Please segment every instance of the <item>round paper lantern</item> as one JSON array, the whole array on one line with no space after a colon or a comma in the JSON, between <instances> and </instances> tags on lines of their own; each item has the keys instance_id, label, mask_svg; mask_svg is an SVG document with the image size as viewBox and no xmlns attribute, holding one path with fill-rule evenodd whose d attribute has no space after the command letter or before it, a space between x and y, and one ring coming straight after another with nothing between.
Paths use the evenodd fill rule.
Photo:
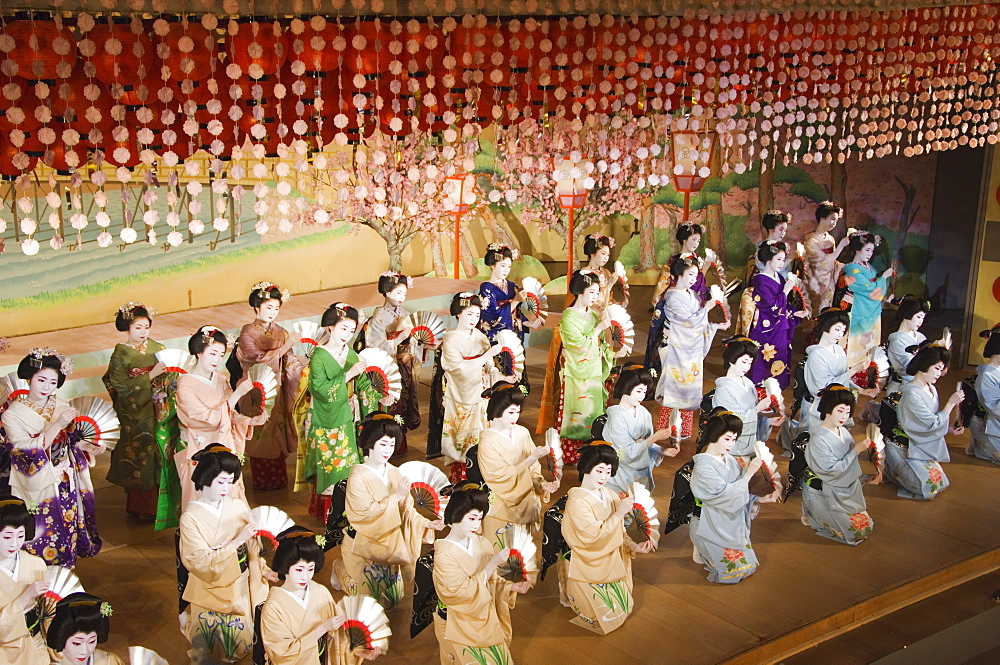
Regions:
<instances>
[{"instance_id":1,"label":"round paper lantern","mask_svg":"<svg viewBox=\"0 0 1000 665\"><path fill-rule=\"evenodd\" d=\"M11 180L21 175L22 171L18 168L14 166L14 158L21 152L19 148L15 146L7 140L2 140L0 143L0 175L5 180ZM37 162L37 157L28 157L28 162L24 172L33 170Z\"/></svg>"},{"instance_id":2,"label":"round paper lantern","mask_svg":"<svg viewBox=\"0 0 1000 665\"><path fill-rule=\"evenodd\" d=\"M244 74L255 80L276 73L287 59L288 47L285 33L280 23L259 22L243 19L238 25L237 34L230 34L227 39L226 49L230 60L241 68Z\"/></svg>"},{"instance_id":3,"label":"round paper lantern","mask_svg":"<svg viewBox=\"0 0 1000 665\"><path fill-rule=\"evenodd\" d=\"M105 138L100 147L105 152L105 160L116 166L122 166L132 169L140 163L139 150L132 133L127 140L118 141L114 140L110 132L107 132Z\"/></svg>"},{"instance_id":4,"label":"round paper lantern","mask_svg":"<svg viewBox=\"0 0 1000 665\"><path fill-rule=\"evenodd\" d=\"M5 23L3 33L13 38L14 46L7 56L18 65L18 75L30 80L47 80L68 75L77 57L76 41L71 31L64 27L57 27L55 21L39 17L33 20L16 20Z\"/></svg>"},{"instance_id":5,"label":"round paper lantern","mask_svg":"<svg viewBox=\"0 0 1000 665\"><path fill-rule=\"evenodd\" d=\"M84 35L95 43L95 53L90 59L95 68L95 77L106 83L133 84L138 79L144 62L152 62L155 52L151 41L144 35L138 35L132 32L129 20L118 18L109 23L101 22ZM157 70L155 66L149 69Z\"/></svg>"},{"instance_id":6,"label":"round paper lantern","mask_svg":"<svg viewBox=\"0 0 1000 665\"><path fill-rule=\"evenodd\" d=\"M170 68L171 79L179 81L185 79L200 81L206 79L213 73L212 64L216 57L218 47L214 33L210 32L200 24L188 21L171 23L169 32L161 38L161 43L166 49L166 55L163 59L163 64Z\"/></svg>"},{"instance_id":7,"label":"round paper lantern","mask_svg":"<svg viewBox=\"0 0 1000 665\"><path fill-rule=\"evenodd\" d=\"M290 48L289 61L298 59L304 63L306 72L323 72L336 71L339 67L341 52L334 47L338 40L346 40L345 29L340 25L331 21L326 21L321 30L316 30L311 22L305 23L304 31L300 35L288 34L288 41ZM296 53L296 41L301 41L302 53Z\"/></svg>"},{"instance_id":8,"label":"round paper lantern","mask_svg":"<svg viewBox=\"0 0 1000 665\"><path fill-rule=\"evenodd\" d=\"M393 39L385 24L378 21L358 21L345 27L345 36L347 44L344 54L344 65L349 71L366 76L371 76L388 70L389 64L394 58L388 49L388 45Z\"/></svg>"},{"instance_id":9,"label":"round paper lantern","mask_svg":"<svg viewBox=\"0 0 1000 665\"><path fill-rule=\"evenodd\" d=\"M67 154L73 152L60 140L58 140L45 151L41 161L49 167L54 169L61 175L69 175L73 168L67 161ZM75 164L79 165L85 161L79 157L79 153L75 153L76 160Z\"/></svg>"}]
</instances>

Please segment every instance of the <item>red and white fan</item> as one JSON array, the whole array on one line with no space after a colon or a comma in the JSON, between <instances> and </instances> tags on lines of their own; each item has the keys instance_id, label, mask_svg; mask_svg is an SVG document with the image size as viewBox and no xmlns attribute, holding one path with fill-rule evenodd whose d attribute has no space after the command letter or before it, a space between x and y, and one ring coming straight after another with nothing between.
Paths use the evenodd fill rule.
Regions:
<instances>
[{"instance_id":1,"label":"red and white fan","mask_svg":"<svg viewBox=\"0 0 1000 665\"><path fill-rule=\"evenodd\" d=\"M157 360L165 365L164 372L171 373L186 374L193 368L197 361L188 351L177 349L164 349L155 353Z\"/></svg>"},{"instance_id":2,"label":"red and white fan","mask_svg":"<svg viewBox=\"0 0 1000 665\"><path fill-rule=\"evenodd\" d=\"M868 456L876 471L875 478L869 481L872 485L880 483L884 472L885 464L885 448L884 439L881 430L877 424L869 423L867 429L867 436L869 443Z\"/></svg>"},{"instance_id":3,"label":"red and white fan","mask_svg":"<svg viewBox=\"0 0 1000 665\"><path fill-rule=\"evenodd\" d=\"M659 539L659 524L658 513L651 495L648 489L640 483L635 482L630 485L629 491L633 504L632 509L625 515L625 524L626 532L633 541L640 544L651 539L656 546Z\"/></svg>"},{"instance_id":4,"label":"red and white fan","mask_svg":"<svg viewBox=\"0 0 1000 665\"><path fill-rule=\"evenodd\" d=\"M253 387L248 395L252 395L254 404L261 404L264 413L269 415L274 407L278 384L276 375L271 367L263 363L256 363L246 373L246 379L252 383Z\"/></svg>"},{"instance_id":5,"label":"red and white fan","mask_svg":"<svg viewBox=\"0 0 1000 665\"><path fill-rule=\"evenodd\" d=\"M132 646L128 648L129 660L129 665L169 665L169 663L155 652L144 647L136 646Z\"/></svg>"},{"instance_id":6,"label":"red and white fan","mask_svg":"<svg viewBox=\"0 0 1000 665\"><path fill-rule=\"evenodd\" d=\"M401 374L393 357L379 348L370 347L364 349L358 353L359 358L365 365L364 372L376 390L384 397L390 397L390 404L398 400L402 391Z\"/></svg>"},{"instance_id":7,"label":"red and white fan","mask_svg":"<svg viewBox=\"0 0 1000 665\"><path fill-rule=\"evenodd\" d=\"M757 441L755 445L755 454L763 461L758 473L754 474L748 485L751 494L760 497L763 502L779 501L782 493L782 485L776 462L765 442Z\"/></svg>"},{"instance_id":8,"label":"red and white fan","mask_svg":"<svg viewBox=\"0 0 1000 665\"><path fill-rule=\"evenodd\" d=\"M73 430L82 436L82 441L97 446L103 446L109 450L113 450L119 441L121 433L119 419L111 403L95 396L80 396L70 400L69 405L77 410L78 414L73 421Z\"/></svg>"},{"instance_id":9,"label":"red and white fan","mask_svg":"<svg viewBox=\"0 0 1000 665\"><path fill-rule=\"evenodd\" d=\"M341 604L346 621L341 628L347 633L351 649L360 648L370 650L375 648L386 649L391 632L389 621L382 606L372 597L364 595L343 597Z\"/></svg>"},{"instance_id":10,"label":"red and white fan","mask_svg":"<svg viewBox=\"0 0 1000 665\"><path fill-rule=\"evenodd\" d=\"M434 313L429 311L420 311L410 316L413 325L410 335L415 342L427 349L434 349L440 346L445 331L445 325L441 317Z\"/></svg>"},{"instance_id":11,"label":"red and white fan","mask_svg":"<svg viewBox=\"0 0 1000 665\"><path fill-rule=\"evenodd\" d=\"M557 430L553 428L549 428L545 434L545 444L549 447L552 459L552 463L554 480L561 482L564 466L564 458L561 439Z\"/></svg>"},{"instance_id":12,"label":"red and white fan","mask_svg":"<svg viewBox=\"0 0 1000 665\"><path fill-rule=\"evenodd\" d=\"M278 543L277 536L286 529L295 525L293 521L283 510L273 506L258 506L250 510L250 522L254 523L257 527L256 535L272 547L276 548Z\"/></svg>"},{"instance_id":13,"label":"red and white fan","mask_svg":"<svg viewBox=\"0 0 1000 665\"><path fill-rule=\"evenodd\" d=\"M538 571L537 558L537 548L530 533L524 526L516 524L509 524L499 535L502 547L510 550L507 560L499 566L498 571L500 575L506 579L515 583L527 581L530 575Z\"/></svg>"},{"instance_id":14,"label":"red and white fan","mask_svg":"<svg viewBox=\"0 0 1000 665\"><path fill-rule=\"evenodd\" d=\"M607 341L617 357L625 357L631 353L635 338L633 322L625 308L616 304L610 304L606 309L606 314L610 324L607 330Z\"/></svg>"},{"instance_id":15,"label":"red and white fan","mask_svg":"<svg viewBox=\"0 0 1000 665\"><path fill-rule=\"evenodd\" d=\"M942 332L942 335L937 344L946 348L950 350L952 346L952 334L949 328L945 327Z\"/></svg>"},{"instance_id":16,"label":"red and white fan","mask_svg":"<svg viewBox=\"0 0 1000 665\"><path fill-rule=\"evenodd\" d=\"M771 410L781 413L784 411L784 407L782 393L780 385L775 377L769 377L763 381L761 385L764 389L766 395L770 398L771 404Z\"/></svg>"},{"instance_id":17,"label":"red and white fan","mask_svg":"<svg viewBox=\"0 0 1000 665\"><path fill-rule=\"evenodd\" d=\"M293 346L293 352L297 355L308 357L312 354L316 347L325 344L329 339L329 330L312 321L299 321L292 325L294 336L299 340Z\"/></svg>"},{"instance_id":18,"label":"red and white fan","mask_svg":"<svg viewBox=\"0 0 1000 665\"><path fill-rule=\"evenodd\" d=\"M722 310L725 322L730 322L732 318L732 315L728 300L723 288L716 284L712 284L709 289L710 293L710 299L718 303Z\"/></svg>"},{"instance_id":19,"label":"red and white fan","mask_svg":"<svg viewBox=\"0 0 1000 665\"><path fill-rule=\"evenodd\" d=\"M70 569L60 566L47 566L45 572L46 580L48 584L48 590L42 595L41 602L43 621L54 616L57 603L70 594L85 591L79 577Z\"/></svg>"},{"instance_id":20,"label":"red and white fan","mask_svg":"<svg viewBox=\"0 0 1000 665\"><path fill-rule=\"evenodd\" d=\"M440 519L443 515L443 511L449 497L444 497L440 494L449 484L449 479L440 469L426 462L420 461L408 461L398 467L399 472L410 482L410 492L413 497L415 507L426 514L432 514L434 519Z\"/></svg>"},{"instance_id":21,"label":"red and white fan","mask_svg":"<svg viewBox=\"0 0 1000 665\"><path fill-rule=\"evenodd\" d=\"M29 386L28 382L18 377L15 371L4 377L2 381L3 385L1 395L5 396L5 401L11 402L19 397L28 395L29 390Z\"/></svg>"},{"instance_id":22,"label":"red and white fan","mask_svg":"<svg viewBox=\"0 0 1000 665\"><path fill-rule=\"evenodd\" d=\"M522 301L520 309L531 323L540 318L544 318L548 304L546 295L543 287L541 283L537 278L531 277L527 277L522 280L521 291Z\"/></svg>"},{"instance_id":23,"label":"red and white fan","mask_svg":"<svg viewBox=\"0 0 1000 665\"><path fill-rule=\"evenodd\" d=\"M520 380L525 367L525 356L523 346L517 334L510 330L501 330L496 337L496 345L502 349L495 357L495 361L499 369L504 376L513 376Z\"/></svg>"}]
</instances>

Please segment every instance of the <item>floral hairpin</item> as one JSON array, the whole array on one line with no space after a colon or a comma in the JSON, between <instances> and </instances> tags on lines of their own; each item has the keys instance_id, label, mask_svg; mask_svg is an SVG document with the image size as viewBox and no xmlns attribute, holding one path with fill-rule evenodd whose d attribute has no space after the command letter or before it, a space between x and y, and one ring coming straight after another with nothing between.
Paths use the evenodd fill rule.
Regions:
<instances>
[{"instance_id":1,"label":"floral hairpin","mask_svg":"<svg viewBox=\"0 0 1000 665\"><path fill-rule=\"evenodd\" d=\"M42 369L42 360L46 357L54 357L58 359L60 363L60 372L64 377L72 374L74 365L72 359L51 348L43 347L37 347L29 350L29 363L34 369Z\"/></svg>"},{"instance_id":2,"label":"floral hairpin","mask_svg":"<svg viewBox=\"0 0 1000 665\"><path fill-rule=\"evenodd\" d=\"M262 298L266 298L269 296L271 289L277 288L277 285L268 281L262 281L255 284L251 287L251 292L257 293ZM289 290L285 289L283 290L279 290L282 302L286 302L290 299L291 295Z\"/></svg>"},{"instance_id":3,"label":"floral hairpin","mask_svg":"<svg viewBox=\"0 0 1000 665\"><path fill-rule=\"evenodd\" d=\"M528 388L524 385L522 384L518 384L518 387L522 395L527 396L529 392Z\"/></svg>"},{"instance_id":4,"label":"floral hairpin","mask_svg":"<svg viewBox=\"0 0 1000 665\"><path fill-rule=\"evenodd\" d=\"M154 308L148 307L139 302L129 301L117 309L124 319L131 320L134 318L134 311L140 308L145 310L149 318L155 317L157 313Z\"/></svg>"},{"instance_id":5,"label":"floral hairpin","mask_svg":"<svg viewBox=\"0 0 1000 665\"><path fill-rule=\"evenodd\" d=\"M100 613L102 617L109 617L113 615L113 609L110 603L106 602L101 602L100 609Z\"/></svg>"},{"instance_id":6,"label":"floral hairpin","mask_svg":"<svg viewBox=\"0 0 1000 665\"><path fill-rule=\"evenodd\" d=\"M327 541L325 536L319 534L315 536L315 541L319 547L324 548Z\"/></svg>"},{"instance_id":7,"label":"floral hairpin","mask_svg":"<svg viewBox=\"0 0 1000 665\"><path fill-rule=\"evenodd\" d=\"M392 419L399 425L404 427L405 423L404 419L401 415L397 414L392 416Z\"/></svg>"}]
</instances>

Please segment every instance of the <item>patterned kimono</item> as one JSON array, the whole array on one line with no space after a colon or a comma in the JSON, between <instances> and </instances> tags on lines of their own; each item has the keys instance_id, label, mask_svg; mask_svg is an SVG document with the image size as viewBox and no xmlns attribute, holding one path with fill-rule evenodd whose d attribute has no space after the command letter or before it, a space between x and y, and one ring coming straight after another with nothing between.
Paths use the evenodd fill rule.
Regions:
<instances>
[{"instance_id":1,"label":"patterned kimono","mask_svg":"<svg viewBox=\"0 0 1000 665\"><path fill-rule=\"evenodd\" d=\"M189 502L180 519L180 562L190 574L181 598L190 603L184 631L194 650L215 661L236 662L249 653L253 640L253 614L255 607L266 599L268 586L263 574L265 567L259 555L260 545L255 538L238 547L230 545L220 546L234 538L250 519L249 508L242 499L225 497L217 508L200 501Z\"/></svg>"},{"instance_id":2,"label":"patterned kimono","mask_svg":"<svg viewBox=\"0 0 1000 665\"><path fill-rule=\"evenodd\" d=\"M42 433L55 418L69 406L65 402L50 395L46 407L38 409L23 398L15 399L3 414L2 419L11 453L11 491L26 502L38 504L35 539L24 545L23 550L45 559L46 564L74 568L78 557L95 557L102 546L97 530L93 487L89 470L95 460L78 447L78 437L65 431L60 432L48 450L42 448Z\"/></svg>"},{"instance_id":3,"label":"patterned kimono","mask_svg":"<svg viewBox=\"0 0 1000 665\"><path fill-rule=\"evenodd\" d=\"M523 343L527 333L527 318L520 311L516 311L512 301L517 296L518 288L513 281L507 280L504 289L489 281L482 282L479 290L482 302L482 308L479 329L487 336L491 343L495 343L497 333L503 330L510 330L517 333Z\"/></svg>"},{"instance_id":4,"label":"patterned kimono","mask_svg":"<svg viewBox=\"0 0 1000 665\"><path fill-rule=\"evenodd\" d=\"M503 579L495 572L488 578L484 577L483 570L496 551L485 537L473 535L468 548L448 539L436 540L434 551L433 583L440 605L446 606L447 618L443 619L439 611L434 614L435 634L439 642L441 665L451 665L458 663L481 663L491 665L507 665L512 663L509 647L512 636L510 614L516 600L516 594L511 588L511 583Z\"/></svg>"},{"instance_id":5,"label":"patterned kimono","mask_svg":"<svg viewBox=\"0 0 1000 665\"><path fill-rule=\"evenodd\" d=\"M896 331L889 335L887 346L887 353L890 365L890 376L885 388L886 395L901 391L902 387L912 381L913 377L905 372L905 368L915 355L915 352L911 353L906 351L908 347L919 344L925 340L926 336L918 331L911 333Z\"/></svg>"},{"instance_id":6,"label":"patterned kimono","mask_svg":"<svg viewBox=\"0 0 1000 665\"><path fill-rule=\"evenodd\" d=\"M698 297L703 304L708 301L710 291L705 278L705 261L693 253L672 255L661 270L653 296L653 313L644 361L645 368L661 373L661 349L666 346L670 331L670 324L667 318L665 297L674 280L670 273L670 266L682 256L696 260L699 267L699 272L695 282L691 289Z\"/></svg>"},{"instance_id":7,"label":"patterned kimono","mask_svg":"<svg viewBox=\"0 0 1000 665\"><path fill-rule=\"evenodd\" d=\"M868 514L862 488L863 475L850 431L841 427L837 433L817 424L810 431L810 442L806 445L805 456L807 465L822 482L822 489L818 490L806 483L802 483L803 501L803 515L814 530L820 535L853 546L858 545L871 535L874 522Z\"/></svg>"},{"instance_id":8,"label":"patterned kimono","mask_svg":"<svg viewBox=\"0 0 1000 665\"><path fill-rule=\"evenodd\" d=\"M656 398L665 408L672 409L693 410L698 409L703 396L704 362L719 325L709 321L709 311L694 290L671 288L664 297L665 313L671 330L666 345L661 351L661 362L662 368L656 389Z\"/></svg>"},{"instance_id":9,"label":"patterned kimono","mask_svg":"<svg viewBox=\"0 0 1000 665\"><path fill-rule=\"evenodd\" d=\"M288 485L286 458L298 449L298 433L292 414L303 365L292 352L279 353L290 334L278 324L272 324L266 329L256 322L243 326L237 342L235 354L245 374L253 365L261 363L268 365L274 372L278 382L278 390L270 416L264 425L255 429L252 437L246 443L247 454L250 459L254 489L278 489ZM252 404L255 394L249 394L240 400L240 410L247 414L254 414L261 408L259 404Z\"/></svg>"},{"instance_id":10,"label":"patterned kimono","mask_svg":"<svg viewBox=\"0 0 1000 665\"><path fill-rule=\"evenodd\" d=\"M369 595L387 609L395 606L404 596L403 579L413 579L415 562L420 555L421 542L426 535L428 521L416 511L412 496L408 496L401 504L394 494L402 478L397 468L386 464L386 478L379 476L376 470L363 464L358 464L351 468L347 483L345 507L347 519L355 531L354 538L346 537L342 547L343 567L335 566L342 586L350 595Z\"/></svg>"},{"instance_id":11,"label":"patterned kimono","mask_svg":"<svg viewBox=\"0 0 1000 665\"><path fill-rule=\"evenodd\" d=\"M804 367L805 384L809 396L803 400L800 416L800 431L809 431L822 420L818 411L818 392L832 383L837 383L854 390L859 390L858 386L852 381L845 351L839 344L824 345L817 344L806 348L807 358Z\"/></svg>"},{"instance_id":12,"label":"patterned kimono","mask_svg":"<svg viewBox=\"0 0 1000 665\"><path fill-rule=\"evenodd\" d=\"M567 599L577 616L570 622L602 635L619 628L633 611L631 558L622 518L615 515L621 500L616 493L605 487L593 492L579 486L569 490L563 521L563 535L572 552L568 562L566 586Z\"/></svg>"},{"instance_id":13,"label":"patterned kimono","mask_svg":"<svg viewBox=\"0 0 1000 665\"><path fill-rule=\"evenodd\" d=\"M485 415L486 402L481 396L484 390L502 378L491 358L483 356L491 345L486 336L478 330L474 329L468 332L456 330L449 331L443 336L440 363L444 374L443 417L441 448L448 464L464 463L466 450L478 444L480 435L486 424Z\"/></svg>"},{"instance_id":14,"label":"patterned kimono","mask_svg":"<svg viewBox=\"0 0 1000 665\"><path fill-rule=\"evenodd\" d=\"M127 494L126 511L146 517L155 515L162 461L155 437L157 421L153 403L153 384L148 373L157 363L155 353L165 348L162 344L149 339L144 347L136 348L127 344L117 344L112 354L103 380L121 424L121 438L112 453L107 480L124 488Z\"/></svg>"},{"instance_id":15,"label":"patterned kimono","mask_svg":"<svg viewBox=\"0 0 1000 665\"><path fill-rule=\"evenodd\" d=\"M975 387L979 403L985 411L985 418L974 414L969 426L971 435L970 449L977 458L1000 464L1000 368L985 364L978 367Z\"/></svg>"},{"instance_id":16,"label":"patterned kimono","mask_svg":"<svg viewBox=\"0 0 1000 665\"><path fill-rule=\"evenodd\" d=\"M489 487L492 495L488 514L483 518L483 536L496 544L500 532L509 524L523 525L532 533L540 533L542 514L541 485L544 481L539 460L534 461L530 466L524 463L534 449L530 433L525 427L515 424L511 432L512 438L492 428L485 429L482 433L478 449L479 467L484 480Z\"/></svg>"},{"instance_id":17,"label":"patterned kimono","mask_svg":"<svg viewBox=\"0 0 1000 665\"><path fill-rule=\"evenodd\" d=\"M638 482L651 491L654 486L652 471L654 466L658 466L661 458L662 447L657 444L649 444L645 442L654 432L651 414L641 405L637 406L634 413L622 405L615 405L607 408L607 421L604 427L603 436L616 450L619 460L619 465L614 475L607 483L607 487L616 492L627 492L633 482Z\"/></svg>"},{"instance_id":18,"label":"patterned kimono","mask_svg":"<svg viewBox=\"0 0 1000 665\"><path fill-rule=\"evenodd\" d=\"M849 367L867 359L868 351L881 343L881 326L882 302L886 294L886 278L878 274L870 264L861 264L852 262L843 268L843 274L849 290L853 295L853 301L849 312L850 322L847 351Z\"/></svg>"},{"instance_id":19,"label":"patterned kimono","mask_svg":"<svg viewBox=\"0 0 1000 665\"><path fill-rule=\"evenodd\" d=\"M743 426L741 434L730 451L730 455L740 457L754 455L754 447L758 437L758 414L756 406L760 399L753 383L746 376L738 377L721 376L717 379L712 406L725 408L741 419Z\"/></svg>"},{"instance_id":20,"label":"patterned kimono","mask_svg":"<svg viewBox=\"0 0 1000 665\"><path fill-rule=\"evenodd\" d=\"M750 542L751 509L755 500L748 491L748 479L743 476L743 466L729 453L723 461L714 455L699 453L693 457L694 464L690 482L692 494L701 504L700 516L692 516L690 523L690 536L696 553L709 573L707 580L718 583L733 584L756 572L758 560Z\"/></svg>"},{"instance_id":21,"label":"patterned kimono","mask_svg":"<svg viewBox=\"0 0 1000 665\"><path fill-rule=\"evenodd\" d=\"M48 665L49 661L38 612L34 607L26 613L20 601L20 597L27 587L36 582L45 580L46 564L41 558L22 551L17 554L15 568L11 572L0 564L0 662L10 665Z\"/></svg>"},{"instance_id":22,"label":"patterned kimono","mask_svg":"<svg viewBox=\"0 0 1000 665\"><path fill-rule=\"evenodd\" d=\"M907 450L886 440L886 476L899 486L898 497L929 500L948 487L949 481L940 464L951 461L945 438L950 426L948 411L938 409L938 395L935 386L918 386L912 383L903 386L897 410L899 427L910 440Z\"/></svg>"},{"instance_id":23,"label":"patterned kimono","mask_svg":"<svg viewBox=\"0 0 1000 665\"><path fill-rule=\"evenodd\" d=\"M272 587L262 608L260 620L260 633L264 651L270 665L315 665L322 663L329 665L358 665L365 661L351 652L347 633L343 630L335 630L316 641L304 639L323 622L343 613L327 589L317 582L310 582L304 600L280 587Z\"/></svg>"},{"instance_id":24,"label":"patterned kimono","mask_svg":"<svg viewBox=\"0 0 1000 665\"><path fill-rule=\"evenodd\" d=\"M806 267L806 273L805 286L812 305L812 311L816 313L831 305L837 280L837 263L835 254L836 242L831 234L814 232L807 234L804 243L804 260Z\"/></svg>"},{"instance_id":25,"label":"patterned kimono","mask_svg":"<svg viewBox=\"0 0 1000 665\"><path fill-rule=\"evenodd\" d=\"M776 377L782 390L787 388L790 380L791 342L795 326L800 322L788 306L788 300L784 291L785 279L780 276L776 279L759 272L751 279L752 299L756 309L746 335L760 344L760 352L754 362L749 374L751 381L758 384L770 377Z\"/></svg>"},{"instance_id":26,"label":"patterned kimono","mask_svg":"<svg viewBox=\"0 0 1000 665\"><path fill-rule=\"evenodd\" d=\"M695 252L673 254L662 267L654 290L652 303L654 307L658 304L662 297L675 281L671 273L671 267L678 259L687 258L696 262L699 269L699 274L694 284L691 288L701 299L703 303L709 300L709 290L705 274L709 265L715 264L707 264L705 259L701 258Z\"/></svg>"},{"instance_id":27,"label":"patterned kimono","mask_svg":"<svg viewBox=\"0 0 1000 665\"><path fill-rule=\"evenodd\" d=\"M626 278L620 276L604 267L596 271L600 278L600 292L597 301L592 308L600 317L609 305L616 304L627 307L629 299L629 286Z\"/></svg>"}]
</instances>

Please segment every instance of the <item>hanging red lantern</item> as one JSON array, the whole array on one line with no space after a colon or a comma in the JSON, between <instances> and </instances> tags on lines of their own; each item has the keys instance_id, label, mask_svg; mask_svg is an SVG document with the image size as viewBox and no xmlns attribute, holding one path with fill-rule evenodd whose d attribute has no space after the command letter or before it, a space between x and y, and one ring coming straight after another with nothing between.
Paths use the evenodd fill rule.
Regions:
<instances>
[{"instance_id":1,"label":"hanging red lantern","mask_svg":"<svg viewBox=\"0 0 1000 665\"><path fill-rule=\"evenodd\" d=\"M7 83L0 87L0 131L8 131L18 129L27 132L33 131L42 125L35 115L35 110L42 104L35 94L33 85L20 77L10 77Z\"/></svg>"},{"instance_id":2,"label":"hanging red lantern","mask_svg":"<svg viewBox=\"0 0 1000 665\"><path fill-rule=\"evenodd\" d=\"M316 20L306 22L304 30L300 35L289 34L288 39L290 48L289 61L300 60L304 63L306 72L323 72L336 71L339 67L341 52L334 48L334 44L340 39L346 39L345 32L342 26L336 23L322 19L322 26L319 30L314 27ZM298 47L301 47L301 52L297 54Z\"/></svg>"},{"instance_id":3,"label":"hanging red lantern","mask_svg":"<svg viewBox=\"0 0 1000 665\"><path fill-rule=\"evenodd\" d=\"M236 33L228 35L226 48L230 61L240 67L244 74L255 80L276 73L287 59L288 51L286 36L283 28L280 23L258 22L250 19L239 22Z\"/></svg>"},{"instance_id":4,"label":"hanging red lantern","mask_svg":"<svg viewBox=\"0 0 1000 665\"><path fill-rule=\"evenodd\" d=\"M388 70L389 64L394 58L388 49L388 45L393 39L386 26L379 21L358 21L345 27L345 36L347 43L344 55L344 65L349 71L369 77Z\"/></svg>"},{"instance_id":5,"label":"hanging red lantern","mask_svg":"<svg viewBox=\"0 0 1000 665\"><path fill-rule=\"evenodd\" d=\"M132 33L130 21L126 19L109 19L111 23L99 23L84 35L94 42L95 51L90 60L95 66L95 77L108 84L130 84L141 77L139 72L144 69L143 63L152 61L155 52L151 42L145 35Z\"/></svg>"},{"instance_id":6,"label":"hanging red lantern","mask_svg":"<svg viewBox=\"0 0 1000 665\"><path fill-rule=\"evenodd\" d=\"M178 81L189 79L197 82L208 78L213 72L213 62L217 57L218 46L215 34L197 23L184 20L170 25L170 30L161 40L161 44L167 48L167 54L162 63L170 68L171 80Z\"/></svg>"},{"instance_id":7,"label":"hanging red lantern","mask_svg":"<svg viewBox=\"0 0 1000 665\"><path fill-rule=\"evenodd\" d=\"M19 147L15 146L8 140L4 138L0 143L0 175L7 179L12 179L22 175L22 170L14 166L14 159L17 154L22 151ZM37 164L38 158L29 156L27 165L23 172L29 172L33 170Z\"/></svg>"},{"instance_id":8,"label":"hanging red lantern","mask_svg":"<svg viewBox=\"0 0 1000 665\"><path fill-rule=\"evenodd\" d=\"M105 160L116 166L122 166L132 169L140 163L139 152L133 133L131 133L127 139L119 141L114 139L111 132L106 132L104 140L100 147L103 151L105 155Z\"/></svg>"},{"instance_id":9,"label":"hanging red lantern","mask_svg":"<svg viewBox=\"0 0 1000 665\"><path fill-rule=\"evenodd\" d=\"M85 161L80 157L80 153L69 148L60 140L58 140L45 151L41 161L61 175L69 175L72 170L77 167L70 165L67 159L68 154L73 153L75 157L74 164L79 165Z\"/></svg>"},{"instance_id":10,"label":"hanging red lantern","mask_svg":"<svg viewBox=\"0 0 1000 665\"><path fill-rule=\"evenodd\" d=\"M29 80L47 80L67 76L72 69L77 57L76 41L69 29L57 26L56 22L41 14L33 19L12 21L5 24L3 34L14 38L14 47L7 56L18 65L17 74Z\"/></svg>"}]
</instances>

